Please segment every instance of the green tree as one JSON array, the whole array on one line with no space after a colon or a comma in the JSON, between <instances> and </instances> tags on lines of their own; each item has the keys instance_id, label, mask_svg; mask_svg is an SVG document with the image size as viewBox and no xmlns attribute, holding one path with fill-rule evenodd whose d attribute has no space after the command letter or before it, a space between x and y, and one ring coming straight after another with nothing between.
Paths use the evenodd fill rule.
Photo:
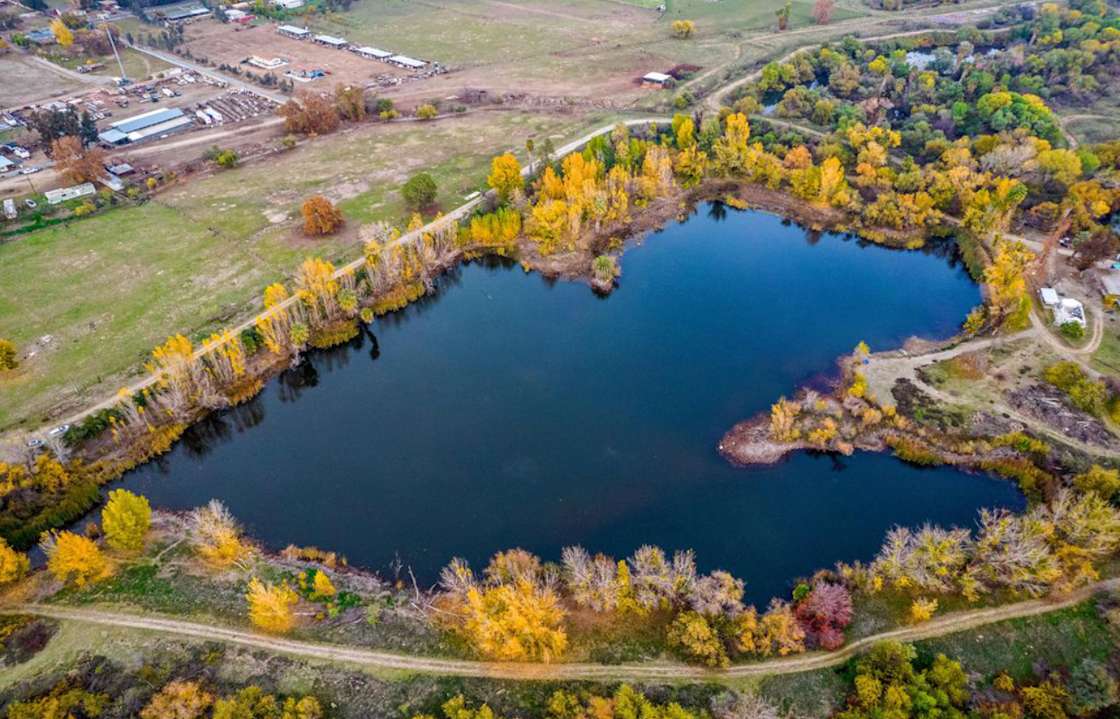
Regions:
<instances>
[{"instance_id":1,"label":"green tree","mask_svg":"<svg viewBox=\"0 0 1120 719\"><path fill-rule=\"evenodd\" d=\"M410 209L418 211L431 206L435 202L438 190L435 180L427 173L422 172L411 177L402 188L402 196Z\"/></svg>"}]
</instances>

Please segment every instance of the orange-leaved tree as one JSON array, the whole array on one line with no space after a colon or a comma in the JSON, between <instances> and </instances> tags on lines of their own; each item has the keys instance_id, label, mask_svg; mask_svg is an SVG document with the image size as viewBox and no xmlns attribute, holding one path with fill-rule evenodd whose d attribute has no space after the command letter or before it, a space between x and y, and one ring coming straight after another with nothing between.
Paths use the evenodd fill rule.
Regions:
<instances>
[{"instance_id":1,"label":"orange-leaved tree","mask_svg":"<svg viewBox=\"0 0 1120 719\"><path fill-rule=\"evenodd\" d=\"M319 236L331 234L338 230L344 223L344 219L340 210L324 196L316 195L307 199L300 208L304 221L304 232L311 236Z\"/></svg>"}]
</instances>

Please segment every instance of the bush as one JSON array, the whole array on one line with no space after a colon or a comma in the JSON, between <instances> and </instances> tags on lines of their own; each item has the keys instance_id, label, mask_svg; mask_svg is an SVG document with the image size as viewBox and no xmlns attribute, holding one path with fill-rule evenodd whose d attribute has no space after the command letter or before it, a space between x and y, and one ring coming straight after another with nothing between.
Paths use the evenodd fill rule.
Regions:
<instances>
[{"instance_id":1,"label":"bush","mask_svg":"<svg viewBox=\"0 0 1120 719\"><path fill-rule=\"evenodd\" d=\"M1060 334L1067 339L1071 341L1079 341L1083 339L1085 335L1085 329L1080 323L1070 321L1062 324L1059 329Z\"/></svg>"},{"instance_id":2,"label":"bush","mask_svg":"<svg viewBox=\"0 0 1120 719\"><path fill-rule=\"evenodd\" d=\"M0 338L0 370L15 369L18 365L16 346L9 340Z\"/></svg>"},{"instance_id":3,"label":"bush","mask_svg":"<svg viewBox=\"0 0 1120 719\"><path fill-rule=\"evenodd\" d=\"M410 209L418 211L430 206L435 202L438 190L435 180L427 173L422 172L410 178L402 188L402 196Z\"/></svg>"},{"instance_id":4,"label":"bush","mask_svg":"<svg viewBox=\"0 0 1120 719\"><path fill-rule=\"evenodd\" d=\"M418 119L425 120L431 120L438 116L438 111L436 107L428 102L417 107L415 114Z\"/></svg>"},{"instance_id":5,"label":"bush","mask_svg":"<svg viewBox=\"0 0 1120 719\"><path fill-rule=\"evenodd\" d=\"M1108 397L1108 392L1103 382L1091 379L1076 362L1069 361L1059 361L1044 370L1044 379L1067 394L1071 402L1078 408L1091 414L1098 415L1103 413Z\"/></svg>"}]
</instances>

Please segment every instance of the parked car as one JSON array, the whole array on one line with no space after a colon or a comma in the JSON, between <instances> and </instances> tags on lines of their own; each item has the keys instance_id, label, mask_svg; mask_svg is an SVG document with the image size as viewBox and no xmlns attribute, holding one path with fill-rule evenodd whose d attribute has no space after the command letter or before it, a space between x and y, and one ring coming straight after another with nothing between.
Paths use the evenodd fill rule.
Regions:
<instances>
[{"instance_id":1,"label":"parked car","mask_svg":"<svg viewBox=\"0 0 1120 719\"><path fill-rule=\"evenodd\" d=\"M48 431L48 436L52 438L61 438L68 432L71 427L70 423L57 426Z\"/></svg>"},{"instance_id":2,"label":"parked car","mask_svg":"<svg viewBox=\"0 0 1120 719\"><path fill-rule=\"evenodd\" d=\"M20 169L20 175L28 175L36 173L42 170L42 168L38 166L31 166Z\"/></svg>"},{"instance_id":3,"label":"parked car","mask_svg":"<svg viewBox=\"0 0 1120 719\"><path fill-rule=\"evenodd\" d=\"M30 209L36 209L37 205L36 201L30 198L24 200L25 206Z\"/></svg>"},{"instance_id":4,"label":"parked car","mask_svg":"<svg viewBox=\"0 0 1120 719\"><path fill-rule=\"evenodd\" d=\"M44 441L40 438L30 438L32 439L27 440L26 445L29 449L37 449L41 448L45 445Z\"/></svg>"}]
</instances>

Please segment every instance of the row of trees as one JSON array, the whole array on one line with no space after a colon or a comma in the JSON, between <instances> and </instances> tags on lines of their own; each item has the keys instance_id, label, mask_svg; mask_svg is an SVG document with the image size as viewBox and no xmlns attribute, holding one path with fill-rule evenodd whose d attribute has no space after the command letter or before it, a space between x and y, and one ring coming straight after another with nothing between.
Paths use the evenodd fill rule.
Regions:
<instances>
[{"instance_id":1,"label":"row of trees","mask_svg":"<svg viewBox=\"0 0 1120 719\"><path fill-rule=\"evenodd\" d=\"M617 618L633 625L651 624L664 630L667 643L688 659L714 666L727 666L731 656L771 656L802 652L808 645L832 649L843 644L843 630L852 618L851 596L842 585L821 580L798 591L793 604L775 600L764 614L743 603L743 582L722 571L698 575L692 552L678 552L670 558L658 547L644 546L628 559L616 561L603 555L592 556L579 546L563 549L561 566L543 564L537 557L517 548L496 554L479 577L464 560L455 559L442 571L437 616L471 643L480 654L494 659L551 661L565 652L568 640L565 620L570 608L586 609L605 619Z\"/></svg>"}]
</instances>

